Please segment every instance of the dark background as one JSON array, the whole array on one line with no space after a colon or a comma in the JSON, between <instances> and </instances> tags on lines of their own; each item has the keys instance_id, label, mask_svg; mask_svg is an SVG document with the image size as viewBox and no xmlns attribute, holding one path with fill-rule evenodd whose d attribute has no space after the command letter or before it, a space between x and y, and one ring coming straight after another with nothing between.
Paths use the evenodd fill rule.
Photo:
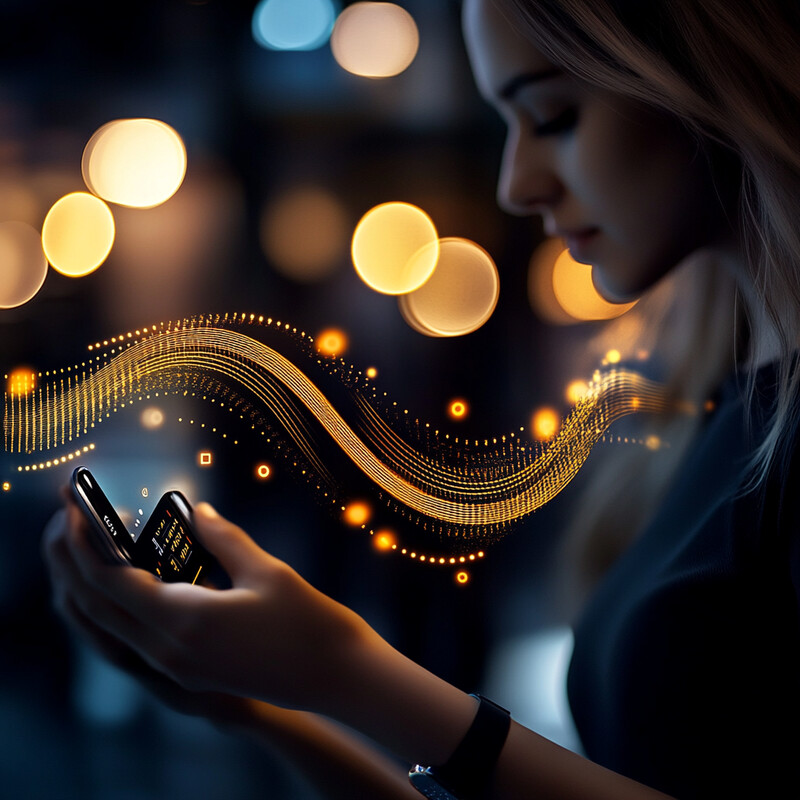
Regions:
<instances>
[{"instance_id":1,"label":"dark background","mask_svg":"<svg viewBox=\"0 0 800 800\"><path fill-rule=\"evenodd\" d=\"M527 262L540 237L538 223L508 217L495 206L495 181L503 140L503 128L475 91L460 36L458 2L403 0L420 29L420 52L408 71L394 78L374 82L342 72L327 47L304 53L269 52L256 45L249 31L254 2L172 0L94 4L3 0L0 7L0 219L21 219L39 227L49 206L65 192L84 189L79 167L83 145L98 127L111 119L142 116L162 119L181 132L188 151L188 173L182 188L165 206L149 210L114 209L118 238L108 260L93 275L73 281L51 271L41 292L22 308L0 311L0 374L22 363L44 371L80 361L87 344L138 327L203 312L247 311L282 318L312 333L334 325L348 331L350 363L379 368L379 387L418 417L457 434L497 436L527 425L533 408L545 403L564 409L563 390L591 326L552 328L537 318L527 301ZM118 414L98 428L87 463L115 495L132 504L139 489L178 477L252 534L321 589L353 607L404 652L468 691L501 685L496 656L508 642L522 642L563 622L551 600L556 579L553 556L571 489L491 548L467 586L457 586L452 569L423 566L373 550L368 537L345 527L312 499L306 486L280 471L267 484L253 480L253 463L274 455L246 439L236 446L174 421L187 410L166 402L167 422L157 432L141 430L136 412ZM16 457L4 452L0 467L12 490L0 494L0 795L25 798L306 797L302 783L274 758L216 732L207 724L170 713L72 639L51 612L49 590L39 554L39 537L71 469L66 466L19 477ZM374 293L358 280L344 248L338 270L317 284L299 284L275 271L259 245L258 221L265 206L295 186L313 183L337 195L353 225L370 207L388 200L406 200L427 209L442 236L466 236L489 250L501 271L501 295L494 317L477 332L455 339L427 338L405 324L392 298ZM511 705L542 680L532 666L497 696ZM447 402L456 395L470 399L471 415L462 423L447 419ZM215 450L214 467L200 470L194 456L203 446ZM190 411L213 424L215 411L206 404Z\"/></svg>"}]
</instances>

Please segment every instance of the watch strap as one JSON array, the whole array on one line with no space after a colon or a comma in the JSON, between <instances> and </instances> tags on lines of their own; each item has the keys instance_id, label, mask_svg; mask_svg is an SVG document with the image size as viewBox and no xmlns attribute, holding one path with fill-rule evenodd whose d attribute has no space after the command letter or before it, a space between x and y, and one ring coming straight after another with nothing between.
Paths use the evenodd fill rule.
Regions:
<instances>
[{"instance_id":1,"label":"watch strap","mask_svg":"<svg viewBox=\"0 0 800 800\"><path fill-rule=\"evenodd\" d=\"M409 773L413 783L429 797L437 796L427 791L413 779L413 775L424 771L428 778L427 784L435 783L460 800L483 800L487 796L495 766L506 740L510 726L510 712L482 695L472 694L480 701L477 712L470 727L462 740L446 763L437 767L416 767Z\"/></svg>"}]
</instances>

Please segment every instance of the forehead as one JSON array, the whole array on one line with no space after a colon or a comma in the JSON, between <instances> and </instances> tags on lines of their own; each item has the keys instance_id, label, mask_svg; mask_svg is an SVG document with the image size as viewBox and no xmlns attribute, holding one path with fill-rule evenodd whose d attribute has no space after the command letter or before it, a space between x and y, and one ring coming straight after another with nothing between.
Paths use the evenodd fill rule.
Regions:
<instances>
[{"instance_id":1,"label":"forehead","mask_svg":"<svg viewBox=\"0 0 800 800\"><path fill-rule=\"evenodd\" d=\"M462 22L465 42L477 85L484 95L490 97L496 96L497 90L517 75L549 70L554 66L520 31L521 25L515 21L514 14L502 0L464 0L462 8Z\"/></svg>"}]
</instances>

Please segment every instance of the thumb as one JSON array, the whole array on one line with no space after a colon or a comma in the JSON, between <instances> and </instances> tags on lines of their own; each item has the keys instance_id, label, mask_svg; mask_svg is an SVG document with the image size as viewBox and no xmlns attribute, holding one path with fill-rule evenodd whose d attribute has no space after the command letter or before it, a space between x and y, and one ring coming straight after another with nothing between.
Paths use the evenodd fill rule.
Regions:
<instances>
[{"instance_id":1,"label":"thumb","mask_svg":"<svg viewBox=\"0 0 800 800\"><path fill-rule=\"evenodd\" d=\"M217 561L233 580L243 577L267 557L265 551L261 549L245 531L220 515L209 503L200 502L193 509L193 521L201 543Z\"/></svg>"}]
</instances>

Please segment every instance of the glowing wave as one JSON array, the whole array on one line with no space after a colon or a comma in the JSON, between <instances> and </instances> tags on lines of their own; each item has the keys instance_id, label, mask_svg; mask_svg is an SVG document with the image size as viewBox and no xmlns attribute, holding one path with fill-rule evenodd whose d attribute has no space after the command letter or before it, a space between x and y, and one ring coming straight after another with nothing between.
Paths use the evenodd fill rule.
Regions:
<instances>
[{"instance_id":1,"label":"glowing wave","mask_svg":"<svg viewBox=\"0 0 800 800\"><path fill-rule=\"evenodd\" d=\"M68 447L117 410L151 390L178 391L190 385L203 385L209 393L218 391L250 411L253 419L267 409L323 481L333 481L331 472L321 459L312 428L315 420L344 454L376 487L408 516L436 523L439 530L475 543L501 531L554 498L576 474L612 422L634 412L658 412L666 406L660 387L635 373L620 368L598 374L563 423L557 436L546 444L525 442L512 434L490 443L446 442L436 435L414 442L403 438L382 415L364 385L338 377L354 396L358 431L349 424L308 375L289 359L263 341L266 331L289 327L250 314L198 317L158 328L90 360L90 364L46 374L31 393L5 394L4 448L11 453L30 453ZM301 333L308 346L314 340Z\"/></svg>"}]
</instances>

